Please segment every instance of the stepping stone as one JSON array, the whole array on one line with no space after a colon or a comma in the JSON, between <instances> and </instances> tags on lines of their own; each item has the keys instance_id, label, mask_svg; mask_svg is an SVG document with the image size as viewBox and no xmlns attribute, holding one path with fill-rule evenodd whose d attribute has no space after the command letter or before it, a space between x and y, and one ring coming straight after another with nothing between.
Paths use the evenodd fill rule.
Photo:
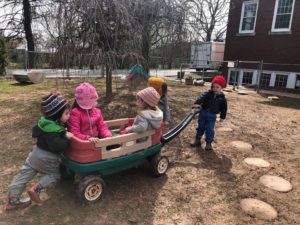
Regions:
<instances>
[{"instance_id":1,"label":"stepping stone","mask_svg":"<svg viewBox=\"0 0 300 225\"><path fill-rule=\"evenodd\" d=\"M259 167L269 167L270 165L270 163L261 158L245 158L244 161L246 164Z\"/></svg>"},{"instance_id":2,"label":"stepping stone","mask_svg":"<svg viewBox=\"0 0 300 225\"><path fill-rule=\"evenodd\" d=\"M228 92L233 92L233 90L228 88L224 88L226 89L223 89L223 91Z\"/></svg>"},{"instance_id":3,"label":"stepping stone","mask_svg":"<svg viewBox=\"0 0 300 225\"><path fill-rule=\"evenodd\" d=\"M282 178L277 176L263 175L263 176L259 178L259 180L263 185L277 191L282 192L289 192L291 189L292 191L292 186L290 182Z\"/></svg>"},{"instance_id":4,"label":"stepping stone","mask_svg":"<svg viewBox=\"0 0 300 225\"><path fill-rule=\"evenodd\" d=\"M272 220L276 219L278 215L276 210L270 205L269 204L257 199L248 198L246 199L242 199L240 203L242 210L248 214L252 216L256 217L260 219L267 220Z\"/></svg>"},{"instance_id":5,"label":"stepping stone","mask_svg":"<svg viewBox=\"0 0 300 225\"><path fill-rule=\"evenodd\" d=\"M232 144L231 145L236 148L240 150L252 150L252 145L248 143L241 141L234 141L230 143Z\"/></svg>"},{"instance_id":6,"label":"stepping stone","mask_svg":"<svg viewBox=\"0 0 300 225\"><path fill-rule=\"evenodd\" d=\"M269 96L268 99L273 100L279 100L279 97L275 96Z\"/></svg>"},{"instance_id":7,"label":"stepping stone","mask_svg":"<svg viewBox=\"0 0 300 225\"><path fill-rule=\"evenodd\" d=\"M221 127L216 129L218 130L216 131L223 132L231 132L234 130L232 128L226 127Z\"/></svg>"},{"instance_id":8,"label":"stepping stone","mask_svg":"<svg viewBox=\"0 0 300 225\"><path fill-rule=\"evenodd\" d=\"M237 92L239 93L237 94L242 95L248 95L248 92L243 90L241 90Z\"/></svg>"}]
</instances>

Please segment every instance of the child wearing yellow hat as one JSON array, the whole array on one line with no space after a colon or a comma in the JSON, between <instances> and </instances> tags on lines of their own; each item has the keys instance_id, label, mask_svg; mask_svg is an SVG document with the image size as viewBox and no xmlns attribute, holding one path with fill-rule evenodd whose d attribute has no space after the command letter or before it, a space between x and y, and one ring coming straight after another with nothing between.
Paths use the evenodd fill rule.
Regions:
<instances>
[{"instance_id":1,"label":"child wearing yellow hat","mask_svg":"<svg viewBox=\"0 0 300 225\"><path fill-rule=\"evenodd\" d=\"M162 78L150 77L148 80L148 84L149 86L154 88L160 95L160 99L158 105L159 109L163 112L163 121L165 125L168 125L171 121L171 117L170 110L168 104L167 89L167 85Z\"/></svg>"}]
</instances>

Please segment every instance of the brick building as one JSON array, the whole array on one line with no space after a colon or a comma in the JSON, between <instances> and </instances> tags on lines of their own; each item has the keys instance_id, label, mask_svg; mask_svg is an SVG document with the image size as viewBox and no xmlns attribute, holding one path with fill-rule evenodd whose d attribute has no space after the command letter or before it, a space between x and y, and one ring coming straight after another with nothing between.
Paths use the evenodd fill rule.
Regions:
<instances>
[{"instance_id":1,"label":"brick building","mask_svg":"<svg viewBox=\"0 0 300 225\"><path fill-rule=\"evenodd\" d=\"M237 84L258 86L265 89L276 89L300 93L300 0L231 0L224 57L224 61L240 61L240 63L235 63L237 68L230 68L226 71L228 82L232 84L235 80Z\"/></svg>"}]
</instances>

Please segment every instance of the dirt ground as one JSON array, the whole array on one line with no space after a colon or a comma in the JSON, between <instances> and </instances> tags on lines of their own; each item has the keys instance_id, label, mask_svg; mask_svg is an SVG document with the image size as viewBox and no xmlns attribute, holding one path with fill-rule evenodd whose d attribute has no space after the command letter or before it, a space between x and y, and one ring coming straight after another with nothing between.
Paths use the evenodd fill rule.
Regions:
<instances>
[{"instance_id":1,"label":"dirt ground","mask_svg":"<svg viewBox=\"0 0 300 225\"><path fill-rule=\"evenodd\" d=\"M300 224L300 101L284 98L272 101L254 92L250 92L249 95L239 95L235 92L226 92L229 108L226 122L217 125L216 136L213 153L192 149L188 146L194 136L197 123L196 119L177 137L165 146L161 153L169 156L170 167L165 177L153 178L147 165L115 175L104 177L106 189L101 200L93 205L81 205L76 195L77 186L70 181L62 181L54 188L47 190L51 198L40 205L33 204L26 209L7 213L3 211L9 184L31 150L34 142L31 138L31 128L39 117L39 98L51 89L57 87L71 98L76 83L66 85L49 80L42 84L34 85L19 85L12 81L4 81L0 83L0 151L1 155L0 172L0 197L3 201L0 206L0 225L20 224L85 224L89 225L112 224L145 224L220 225L255 225L272 224L277 225ZM189 112L193 101L210 86L202 87L188 86L174 81L169 81L169 103L173 118L170 128L180 122ZM135 95L121 88L117 90L112 102L108 104L102 97L99 102L106 120L134 116ZM249 216L241 211L239 203L241 199L254 197L272 205L278 211L278 218L272 221L267 221ZM268 189L258 182L259 177L266 174L280 176L291 182L294 189L287 193L281 193ZM270 168L259 168L248 166L242 161L247 157L261 157L272 163ZM241 141L248 142L253 146L253 150L238 150L231 146L231 141ZM104 80L93 80L101 96L104 95ZM233 132L222 132L217 130L221 127L232 128Z\"/></svg>"}]
</instances>

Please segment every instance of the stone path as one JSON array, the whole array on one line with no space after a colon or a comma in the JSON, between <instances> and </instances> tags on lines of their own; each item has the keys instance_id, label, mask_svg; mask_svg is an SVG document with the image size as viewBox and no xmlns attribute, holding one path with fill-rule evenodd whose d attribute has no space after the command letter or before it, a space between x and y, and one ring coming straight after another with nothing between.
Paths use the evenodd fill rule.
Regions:
<instances>
[{"instance_id":1,"label":"stone path","mask_svg":"<svg viewBox=\"0 0 300 225\"><path fill-rule=\"evenodd\" d=\"M273 220L277 218L278 214L275 208L269 204L258 199L249 198L245 198L240 201L240 205L242 210L249 215L254 216L260 219L267 220ZM288 181L280 177L268 175L264 175L260 177L259 182L268 188L280 192L287 192L292 190L292 184ZM245 158L244 160L245 164L261 168L270 167L270 163L262 158ZM244 151L246 150L249 151L253 149L252 145L249 143L241 141L231 141L231 146L239 150ZM230 128L223 127L222 129L218 127L218 130L222 131L233 130Z\"/></svg>"}]
</instances>

